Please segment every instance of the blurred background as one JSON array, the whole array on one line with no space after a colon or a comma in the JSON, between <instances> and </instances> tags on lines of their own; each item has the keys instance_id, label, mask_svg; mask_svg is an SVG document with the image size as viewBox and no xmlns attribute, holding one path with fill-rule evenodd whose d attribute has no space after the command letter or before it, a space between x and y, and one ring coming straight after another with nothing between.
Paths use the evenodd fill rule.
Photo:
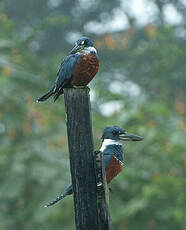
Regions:
<instances>
[{"instance_id":1,"label":"blurred background","mask_svg":"<svg viewBox=\"0 0 186 230\"><path fill-rule=\"evenodd\" d=\"M71 196L51 208L44 209L43 206L60 194L71 181L70 175L63 95L55 104L51 99L40 105L34 101L49 89L54 81L62 59L67 55L76 40L83 35L89 36L94 40L100 59L100 67L99 72L90 85L94 142L97 150L101 144L100 136L104 127L112 125L119 125L129 132L143 136L145 141L138 143L126 143L125 150L125 165L123 171L110 185L113 191L110 195L110 208L114 230L186 230L186 119L185 115L186 81L186 0L180 0L40 0L1 0L0 5L0 230L40 230L59 229L70 230L75 229L74 219L73 200Z\"/></svg>"}]
</instances>

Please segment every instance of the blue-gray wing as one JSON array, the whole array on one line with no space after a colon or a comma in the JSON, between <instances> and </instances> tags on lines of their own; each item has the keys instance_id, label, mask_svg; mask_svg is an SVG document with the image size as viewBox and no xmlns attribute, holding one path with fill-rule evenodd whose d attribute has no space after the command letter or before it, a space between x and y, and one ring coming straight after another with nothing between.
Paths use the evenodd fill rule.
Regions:
<instances>
[{"instance_id":1,"label":"blue-gray wing","mask_svg":"<svg viewBox=\"0 0 186 230\"><path fill-rule=\"evenodd\" d=\"M55 84L57 91L60 88L67 87L72 79L76 63L80 59L80 55L76 54L74 55L70 55L65 58L62 62L59 70L57 74L57 78L56 79Z\"/></svg>"}]
</instances>

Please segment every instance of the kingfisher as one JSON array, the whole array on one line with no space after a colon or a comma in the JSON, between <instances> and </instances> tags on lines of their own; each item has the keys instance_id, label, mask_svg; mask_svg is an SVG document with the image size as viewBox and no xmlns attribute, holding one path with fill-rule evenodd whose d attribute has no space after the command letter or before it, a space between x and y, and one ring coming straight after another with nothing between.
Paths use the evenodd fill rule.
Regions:
<instances>
[{"instance_id":1,"label":"kingfisher","mask_svg":"<svg viewBox=\"0 0 186 230\"><path fill-rule=\"evenodd\" d=\"M112 126L110 127L106 127L103 131L101 139L102 139L102 144L100 150L103 154L104 165L107 185L108 184L112 181L113 177L114 178L121 172L124 164L124 154L122 149L122 145L121 141L140 141L144 139L140 136L139 136L132 134L127 133L125 130L117 126ZM69 195L73 193L72 184L71 184L65 189L64 193L63 193L54 200L43 207L48 207L53 205L62 199Z\"/></svg>"},{"instance_id":2,"label":"kingfisher","mask_svg":"<svg viewBox=\"0 0 186 230\"><path fill-rule=\"evenodd\" d=\"M42 102L46 100L51 96L54 95L54 100L55 102L62 93L63 95L63 89L66 88L82 86L87 86L89 82L93 79L97 72L99 68L99 59L97 54L97 50L94 47L92 40L87 37L83 37L76 41L74 48L71 51L69 55L62 61L60 68L57 74L56 80L52 88L45 94L38 99L37 102Z\"/></svg>"}]
</instances>

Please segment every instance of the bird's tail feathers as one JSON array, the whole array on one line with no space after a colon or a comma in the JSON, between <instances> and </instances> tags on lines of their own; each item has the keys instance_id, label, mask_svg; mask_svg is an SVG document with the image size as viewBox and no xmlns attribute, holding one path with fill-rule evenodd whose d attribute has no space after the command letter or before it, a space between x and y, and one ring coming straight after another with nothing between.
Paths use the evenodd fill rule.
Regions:
<instances>
[{"instance_id":1,"label":"bird's tail feathers","mask_svg":"<svg viewBox=\"0 0 186 230\"><path fill-rule=\"evenodd\" d=\"M56 87L55 86L51 89L45 94L38 99L37 102L42 102L46 100L56 92Z\"/></svg>"},{"instance_id":2,"label":"bird's tail feathers","mask_svg":"<svg viewBox=\"0 0 186 230\"><path fill-rule=\"evenodd\" d=\"M54 200L50 202L46 205L43 207L49 207L53 205L64 198L68 195L72 194L72 185L69 185L66 189L64 193L59 196Z\"/></svg>"},{"instance_id":3,"label":"bird's tail feathers","mask_svg":"<svg viewBox=\"0 0 186 230\"><path fill-rule=\"evenodd\" d=\"M54 98L54 103L56 101L61 94L63 94L63 88L61 86L58 91L55 93Z\"/></svg>"},{"instance_id":4,"label":"bird's tail feathers","mask_svg":"<svg viewBox=\"0 0 186 230\"><path fill-rule=\"evenodd\" d=\"M59 196L54 200L50 202L46 205L43 207L49 207L53 205L65 197L67 194L63 194L65 193L62 194Z\"/></svg>"}]
</instances>

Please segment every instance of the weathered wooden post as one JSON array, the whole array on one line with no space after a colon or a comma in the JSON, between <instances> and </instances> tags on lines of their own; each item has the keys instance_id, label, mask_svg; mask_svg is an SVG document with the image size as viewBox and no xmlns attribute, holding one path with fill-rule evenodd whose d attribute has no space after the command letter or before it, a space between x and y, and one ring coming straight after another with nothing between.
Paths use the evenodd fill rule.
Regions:
<instances>
[{"instance_id":1,"label":"weathered wooden post","mask_svg":"<svg viewBox=\"0 0 186 230\"><path fill-rule=\"evenodd\" d=\"M64 89L64 94L66 111L67 115L67 125L68 141L70 156L70 164L74 196L75 216L76 226L77 230L111 230L108 226L104 225L104 229L100 224L100 220L99 216L102 211L100 211L103 207L98 204L97 184L94 149L93 142L91 120L90 109L89 88L85 87L86 88L81 88L73 89L75 88ZM108 217L104 219L108 222Z\"/></svg>"},{"instance_id":2,"label":"weathered wooden post","mask_svg":"<svg viewBox=\"0 0 186 230\"><path fill-rule=\"evenodd\" d=\"M75 217L76 224L77 230L98 230L98 222L97 199L97 190L94 165L94 153L92 131L90 116L89 92L89 88L84 88L76 89L70 88L72 89L65 89L64 91L66 112L67 114L67 125L68 141L70 156L70 160L72 180L73 189L74 195Z\"/></svg>"}]
</instances>

